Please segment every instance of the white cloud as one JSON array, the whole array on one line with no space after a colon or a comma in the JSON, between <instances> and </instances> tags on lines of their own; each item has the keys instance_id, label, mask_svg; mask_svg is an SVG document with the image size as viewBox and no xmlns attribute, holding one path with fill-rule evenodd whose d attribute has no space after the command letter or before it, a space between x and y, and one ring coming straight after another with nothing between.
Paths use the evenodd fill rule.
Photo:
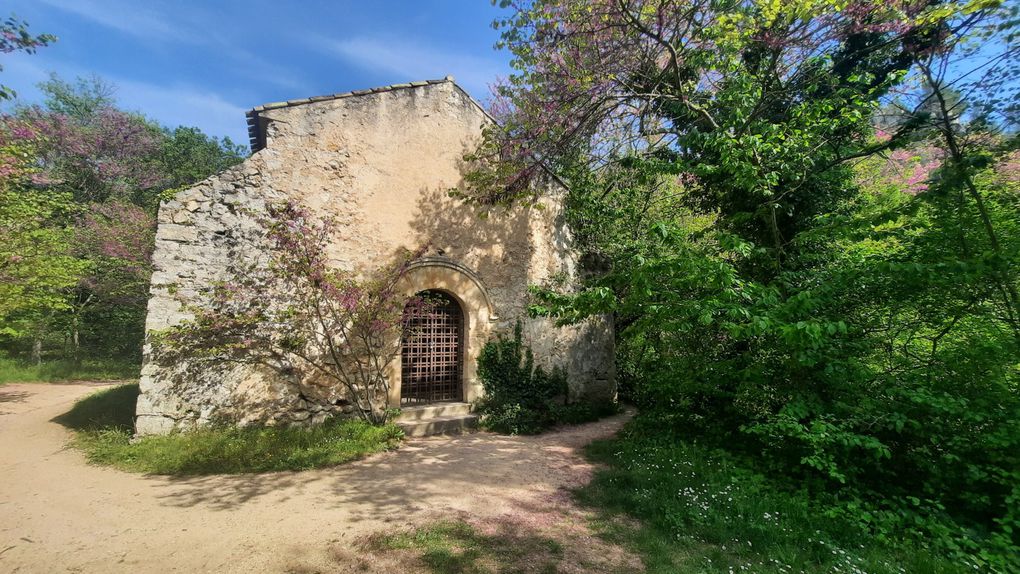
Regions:
<instances>
[{"instance_id":1,"label":"white cloud","mask_svg":"<svg viewBox=\"0 0 1020 574\"><path fill-rule=\"evenodd\" d=\"M364 69L385 71L399 77L394 80L404 81L436 79L451 75L476 98L488 95L488 87L501 71L498 63L488 58L438 49L412 41L365 37L358 37L340 40L319 37L310 39L312 47L324 53L340 57Z\"/></svg>"},{"instance_id":2,"label":"white cloud","mask_svg":"<svg viewBox=\"0 0 1020 574\"><path fill-rule=\"evenodd\" d=\"M221 18L195 7L190 7L187 11L176 9L172 4L159 11L140 1L106 0L100 3L93 0L40 0L45 4L107 28L135 37L144 43L166 45L186 45L207 48L240 64L232 68L236 73L291 90L299 95L309 90L307 83L297 77L289 70L274 64L245 49L239 47L233 33L247 34L245 30L234 30L234 20Z\"/></svg>"},{"instance_id":3,"label":"white cloud","mask_svg":"<svg viewBox=\"0 0 1020 574\"><path fill-rule=\"evenodd\" d=\"M109 28L143 39L201 44L203 40L200 36L189 33L184 27L176 26L163 14L159 14L145 6L144 2L109 2L99 3L92 0L40 0L45 4L57 9L67 12Z\"/></svg>"}]
</instances>

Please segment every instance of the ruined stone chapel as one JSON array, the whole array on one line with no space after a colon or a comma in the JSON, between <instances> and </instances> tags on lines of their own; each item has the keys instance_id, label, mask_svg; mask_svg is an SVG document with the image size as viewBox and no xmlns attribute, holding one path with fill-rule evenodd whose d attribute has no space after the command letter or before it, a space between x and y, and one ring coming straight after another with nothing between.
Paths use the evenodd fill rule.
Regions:
<instances>
[{"instance_id":1,"label":"ruined stone chapel","mask_svg":"<svg viewBox=\"0 0 1020 574\"><path fill-rule=\"evenodd\" d=\"M449 77L442 79L264 105L247 112L253 154L242 163L182 191L160 205L146 328L148 334L136 418L137 434L159 434L215 422L238 424L303 424L342 414L335 388L301 390L277 376L242 365L223 366L181 379L182 360L168 361L151 352L151 335L190 318L188 307L202 304L214 282L226 280L233 259L242 257L246 233L254 227L253 215L272 201L294 201L338 223L344 239L330 246L330 260L347 269L372 269L401 246L412 250L428 244L428 252L412 263L404 287L408 298L425 291L443 302L432 311L434 340L405 344L390 373L390 407L443 402L472 402L481 396L476 363L481 346L498 333L508 332L519 319L538 364L566 370L572 399L602 399L614 396L612 327L607 319L591 320L578 326L558 327L548 318L528 318L529 285L576 285L579 268L563 213L564 186L551 175L537 205L517 208L495 217L480 218L476 208L450 197L449 190L464 187L464 158L478 144L491 117Z\"/></svg>"}]
</instances>

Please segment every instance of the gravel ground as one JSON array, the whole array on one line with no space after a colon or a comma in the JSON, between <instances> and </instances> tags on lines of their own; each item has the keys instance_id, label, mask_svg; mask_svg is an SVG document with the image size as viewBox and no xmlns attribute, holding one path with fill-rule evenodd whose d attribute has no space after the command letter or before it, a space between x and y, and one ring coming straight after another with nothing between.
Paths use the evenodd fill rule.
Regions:
<instances>
[{"instance_id":1,"label":"gravel ground","mask_svg":"<svg viewBox=\"0 0 1020 574\"><path fill-rule=\"evenodd\" d=\"M507 437L483 432L409 440L400 449L335 468L298 472L179 478L137 475L87 464L80 453L66 447L69 432L51 419L69 410L75 401L106 384L84 382L69 384L13 384L0 387L0 572L293 572L416 571L413 561L388 564L387 557L366 556L363 541L372 534L410 528L438 519L464 519L482 532L530 533L553 537L565 545L561 572L616 572L641 569L636 558L591 536L586 512L574 506L567 490L587 483L593 470L578 451L593 439L611 436L626 421L626 414L533 437Z\"/></svg>"}]
</instances>

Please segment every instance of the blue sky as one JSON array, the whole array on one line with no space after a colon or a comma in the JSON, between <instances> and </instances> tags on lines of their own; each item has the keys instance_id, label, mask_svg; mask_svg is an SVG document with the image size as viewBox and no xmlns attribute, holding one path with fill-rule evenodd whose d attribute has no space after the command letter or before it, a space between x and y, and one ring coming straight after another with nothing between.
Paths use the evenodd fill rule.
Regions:
<instances>
[{"instance_id":1,"label":"blue sky","mask_svg":"<svg viewBox=\"0 0 1020 574\"><path fill-rule=\"evenodd\" d=\"M0 82L18 91L20 102L31 103L41 99L35 85L54 71L66 80L96 74L117 86L117 98L122 108L139 111L167 126L193 125L212 135L230 137L237 143L247 143L244 110L265 103L451 75L477 99L485 100L490 82L509 73L509 55L493 50L499 34L489 25L500 12L486 0L397 0L275 2L264 0L178 0L8 0L0 10L0 18L12 13L29 22L32 33L55 33L60 41L33 54L4 54Z\"/></svg>"}]
</instances>

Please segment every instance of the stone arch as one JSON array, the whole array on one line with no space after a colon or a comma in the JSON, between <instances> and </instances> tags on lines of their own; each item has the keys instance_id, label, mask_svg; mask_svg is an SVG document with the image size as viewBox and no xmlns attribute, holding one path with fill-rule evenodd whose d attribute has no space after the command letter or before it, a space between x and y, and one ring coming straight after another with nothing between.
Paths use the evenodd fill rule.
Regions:
<instances>
[{"instance_id":1,"label":"stone arch","mask_svg":"<svg viewBox=\"0 0 1020 574\"><path fill-rule=\"evenodd\" d=\"M490 296L479 276L468 267L450 258L441 256L429 256L417 259L408 266L408 276L414 275L416 270L423 269L428 270L432 276L423 279L430 280L435 280L459 287L463 293L472 295L483 300L485 305L488 309L491 321L497 319L495 309ZM458 297L457 292L447 289L438 289L448 291L453 296ZM464 283L465 278L474 284L474 288Z\"/></svg>"},{"instance_id":2,"label":"stone arch","mask_svg":"<svg viewBox=\"0 0 1020 574\"><path fill-rule=\"evenodd\" d=\"M440 291L447 294L459 303L463 314L463 401L470 402L480 397L481 389L477 376L477 358L482 346L492 334L497 316L491 297L481 280L471 269L449 258L435 256L421 258L411 263L400 284L400 290L405 297L409 298L422 291ZM389 368L390 388L389 405L399 408L401 392L401 375L399 363Z\"/></svg>"}]
</instances>

